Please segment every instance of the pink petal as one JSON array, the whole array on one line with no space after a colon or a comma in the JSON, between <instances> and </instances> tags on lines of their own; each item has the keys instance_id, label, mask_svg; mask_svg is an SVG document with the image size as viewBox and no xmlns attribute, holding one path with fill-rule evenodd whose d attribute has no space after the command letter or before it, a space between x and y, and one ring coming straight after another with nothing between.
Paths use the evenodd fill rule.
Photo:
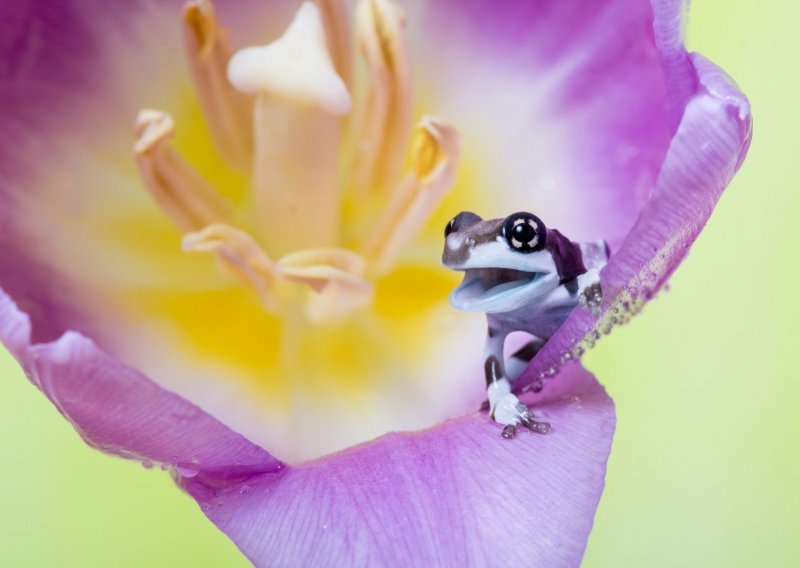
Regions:
<instances>
[{"instance_id":1,"label":"pink petal","mask_svg":"<svg viewBox=\"0 0 800 568\"><path fill-rule=\"evenodd\" d=\"M105 353L90 340L75 332L67 332L55 342L31 345L29 317L20 311L9 297L0 289L0 341L20 363L31 381L45 394L88 444L109 454L180 468L178 472L222 479L237 478L280 468L280 462L261 449L226 427L194 405L158 386L142 374Z\"/></svg>"},{"instance_id":2,"label":"pink petal","mask_svg":"<svg viewBox=\"0 0 800 568\"><path fill-rule=\"evenodd\" d=\"M574 366L536 402L554 428L546 437L523 432L513 441L505 441L485 414L475 413L422 432L390 434L369 443L293 469L286 466L197 408L104 353L87 339L71 331L55 342L31 346L29 319L0 290L0 341L20 360L27 373L90 445L117 456L163 464L172 468L179 483L194 496L207 516L220 527L257 566L288 565L298 566L511 564L562 566L579 564L602 490L615 422L612 400L585 370Z\"/></svg>"},{"instance_id":3,"label":"pink petal","mask_svg":"<svg viewBox=\"0 0 800 568\"><path fill-rule=\"evenodd\" d=\"M666 81L666 86L670 101L670 114L672 130L676 129L682 118L686 103L697 91L697 77L683 42L683 30L686 13L686 4L679 0L650 0L653 9L655 38L659 53L659 57Z\"/></svg>"},{"instance_id":4,"label":"pink petal","mask_svg":"<svg viewBox=\"0 0 800 568\"><path fill-rule=\"evenodd\" d=\"M721 194L741 164L749 146L752 130L749 102L723 71L698 54L693 54L691 60L698 84L697 92L688 102L650 198L620 249L613 253L608 264L601 273L603 300L600 312L596 316L585 309L577 309L537 356L520 381L521 386L559 366L563 356L577 346L584 350L615 324L626 320L661 288L686 255L711 214Z\"/></svg>"},{"instance_id":5,"label":"pink petal","mask_svg":"<svg viewBox=\"0 0 800 568\"><path fill-rule=\"evenodd\" d=\"M576 566L580 561L604 483L605 467L615 423L612 402L588 372L573 366L538 404L554 428L547 437L521 432L514 441L501 440L498 428L482 412L452 420L428 431L390 434L373 442L279 474L267 473L224 488L213 487L191 479L185 486L198 499L209 518L228 534L256 565L381 566L450 566L479 565Z\"/></svg>"}]
</instances>

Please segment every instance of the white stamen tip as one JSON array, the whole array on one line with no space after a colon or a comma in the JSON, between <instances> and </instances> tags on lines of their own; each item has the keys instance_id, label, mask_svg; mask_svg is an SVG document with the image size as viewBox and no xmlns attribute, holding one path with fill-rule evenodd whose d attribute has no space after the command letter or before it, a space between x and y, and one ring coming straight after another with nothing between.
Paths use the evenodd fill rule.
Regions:
<instances>
[{"instance_id":1,"label":"white stamen tip","mask_svg":"<svg viewBox=\"0 0 800 568\"><path fill-rule=\"evenodd\" d=\"M350 112L352 100L342 79L336 72L328 52L322 20L318 7L310 2L304 2L282 37L267 46L245 48L234 55L228 64L228 78L237 90L250 94L268 93L308 104L318 105L331 115L342 115Z\"/></svg>"}]
</instances>

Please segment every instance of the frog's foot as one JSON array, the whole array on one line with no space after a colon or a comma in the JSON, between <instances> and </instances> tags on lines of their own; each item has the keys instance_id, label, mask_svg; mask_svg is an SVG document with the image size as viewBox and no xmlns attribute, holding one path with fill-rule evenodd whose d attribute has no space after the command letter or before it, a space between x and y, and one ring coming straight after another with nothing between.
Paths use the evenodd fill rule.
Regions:
<instances>
[{"instance_id":1,"label":"frog's foot","mask_svg":"<svg viewBox=\"0 0 800 568\"><path fill-rule=\"evenodd\" d=\"M510 391L510 384L505 379L494 383L487 389L492 418L498 423L504 426L502 433L503 438L510 439L516 436L518 426L522 426L534 432L541 434L547 434L550 430L550 423L537 421L533 411L531 410L514 395Z\"/></svg>"},{"instance_id":2,"label":"frog's foot","mask_svg":"<svg viewBox=\"0 0 800 568\"><path fill-rule=\"evenodd\" d=\"M505 424L501 436L506 439L510 439L516 436L518 426L522 426L536 433L543 434L549 433L551 427L549 422L537 421L534 412L528 408L525 404L517 400L517 404L513 407L512 416L505 416L503 411L499 417L496 412L493 417L495 421L501 424ZM515 395L510 395L515 399Z\"/></svg>"},{"instance_id":3,"label":"frog's foot","mask_svg":"<svg viewBox=\"0 0 800 568\"><path fill-rule=\"evenodd\" d=\"M537 353L541 350L545 342L540 339L534 337L511 355L505 362L505 373L509 382L512 383L521 376ZM537 378L526 387L525 391L540 392L543 387L542 380ZM481 405L481 410L488 410L490 407L490 402L487 398Z\"/></svg>"}]
</instances>

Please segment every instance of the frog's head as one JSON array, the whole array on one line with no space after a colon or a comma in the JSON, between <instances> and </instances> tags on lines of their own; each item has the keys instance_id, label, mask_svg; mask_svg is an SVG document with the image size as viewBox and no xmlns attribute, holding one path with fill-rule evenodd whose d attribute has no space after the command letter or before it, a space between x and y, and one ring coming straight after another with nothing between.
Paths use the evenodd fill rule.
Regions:
<instances>
[{"instance_id":1,"label":"frog's head","mask_svg":"<svg viewBox=\"0 0 800 568\"><path fill-rule=\"evenodd\" d=\"M495 313L508 312L546 297L565 282L585 271L580 256L580 249L555 230L548 230L540 219L531 213L519 212L502 219L485 220L472 212L461 212L449 222L445 229L445 244L441 262L448 268L465 272L465 279L451 294L450 299L454 307L462 310Z\"/></svg>"}]
</instances>

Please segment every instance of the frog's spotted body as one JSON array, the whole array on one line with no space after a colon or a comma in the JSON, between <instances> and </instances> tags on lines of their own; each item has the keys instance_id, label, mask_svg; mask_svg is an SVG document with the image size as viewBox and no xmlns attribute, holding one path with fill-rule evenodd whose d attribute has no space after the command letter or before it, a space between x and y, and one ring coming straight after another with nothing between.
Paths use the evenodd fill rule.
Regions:
<instances>
[{"instance_id":1,"label":"frog's spotted body","mask_svg":"<svg viewBox=\"0 0 800 568\"><path fill-rule=\"evenodd\" d=\"M590 287L599 287L599 271L607 262L609 251L604 241L579 244L572 242L555 229L547 229L539 218L529 213L515 213L504 219L484 220L472 212L462 212L450 221L445 230L445 243L442 260L445 267L466 272L464 280L452 293L450 298L453 306L461 310L486 312L488 324L485 352L485 371L490 412L497 422L504 425L503 437L514 437L518 424L543 434L550 429L547 423L534 421L533 413L511 393L511 382L562 324L570 313L580 302L581 295ZM512 331L524 331L535 337L505 362L503 355L504 340Z\"/></svg>"}]
</instances>

